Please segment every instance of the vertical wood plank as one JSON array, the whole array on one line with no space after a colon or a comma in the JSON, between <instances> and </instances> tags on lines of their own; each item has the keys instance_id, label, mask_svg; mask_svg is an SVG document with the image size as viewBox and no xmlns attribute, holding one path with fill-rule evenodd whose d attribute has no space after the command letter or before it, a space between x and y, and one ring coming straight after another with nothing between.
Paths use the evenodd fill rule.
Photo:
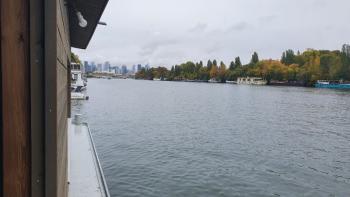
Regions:
<instances>
[{"instance_id":1,"label":"vertical wood plank","mask_svg":"<svg viewBox=\"0 0 350 197\"><path fill-rule=\"evenodd\" d=\"M3 118L2 111L2 96L3 98L2 91L2 69L1 52L1 38L0 40L0 196L4 196L3 191L3 127L2 122ZM1 17L0 20L0 37L1 35L1 28L2 30L1 21ZM1 16L1 8L0 9L0 18ZM0 5L1 6L1 2Z\"/></svg>"},{"instance_id":2,"label":"vertical wood plank","mask_svg":"<svg viewBox=\"0 0 350 197\"><path fill-rule=\"evenodd\" d=\"M44 27L45 37L44 63L45 71L45 138L45 196L56 197L58 192L58 187L57 189L58 182L57 178L58 174L57 157L57 101L57 68L56 64L57 58L57 45L56 47L57 39L57 5L56 0L45 0L44 17L45 23Z\"/></svg>"},{"instance_id":3,"label":"vertical wood plank","mask_svg":"<svg viewBox=\"0 0 350 197\"><path fill-rule=\"evenodd\" d=\"M30 83L31 105L31 197L45 197L45 126L44 105L45 101L44 90L45 85L44 80L44 57L43 59L44 47L44 0L30 0L30 39Z\"/></svg>"},{"instance_id":4,"label":"vertical wood plank","mask_svg":"<svg viewBox=\"0 0 350 197\"><path fill-rule=\"evenodd\" d=\"M28 0L1 0L1 47L2 89L3 125L3 172L4 186L3 188L4 196L11 197L25 197L30 196L31 188L31 169L30 162L31 164L30 127L30 91L29 48L29 4Z\"/></svg>"}]
</instances>

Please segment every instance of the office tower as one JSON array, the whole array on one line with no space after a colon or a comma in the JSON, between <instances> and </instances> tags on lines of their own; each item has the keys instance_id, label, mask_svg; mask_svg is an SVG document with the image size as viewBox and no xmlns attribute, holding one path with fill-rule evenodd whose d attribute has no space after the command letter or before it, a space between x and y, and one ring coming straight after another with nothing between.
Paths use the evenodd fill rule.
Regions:
<instances>
[{"instance_id":1,"label":"office tower","mask_svg":"<svg viewBox=\"0 0 350 197\"><path fill-rule=\"evenodd\" d=\"M128 70L127 71L127 67L128 66L124 65L122 67L122 73L123 75L127 74Z\"/></svg>"},{"instance_id":2,"label":"office tower","mask_svg":"<svg viewBox=\"0 0 350 197\"><path fill-rule=\"evenodd\" d=\"M140 65L139 63L137 66L137 72L141 71L142 67L141 63Z\"/></svg>"},{"instance_id":3,"label":"office tower","mask_svg":"<svg viewBox=\"0 0 350 197\"><path fill-rule=\"evenodd\" d=\"M103 66L103 70L101 71L105 72L109 72L110 70L110 66L111 66L109 62L107 61L106 61Z\"/></svg>"}]
</instances>

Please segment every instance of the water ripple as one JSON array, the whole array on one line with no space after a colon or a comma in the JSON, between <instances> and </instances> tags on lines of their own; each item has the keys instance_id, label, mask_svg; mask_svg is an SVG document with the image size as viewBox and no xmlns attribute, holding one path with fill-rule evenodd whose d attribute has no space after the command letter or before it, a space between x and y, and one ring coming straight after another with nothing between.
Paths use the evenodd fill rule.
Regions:
<instances>
[{"instance_id":1,"label":"water ripple","mask_svg":"<svg viewBox=\"0 0 350 197\"><path fill-rule=\"evenodd\" d=\"M112 196L144 196L148 197L163 196L305 196L350 196L350 91L317 90L306 88L256 87L213 84L179 83L124 80L101 80L93 79L89 81L88 92L90 100L86 102L73 102L73 113L82 113L90 124L108 184Z\"/></svg>"}]
</instances>

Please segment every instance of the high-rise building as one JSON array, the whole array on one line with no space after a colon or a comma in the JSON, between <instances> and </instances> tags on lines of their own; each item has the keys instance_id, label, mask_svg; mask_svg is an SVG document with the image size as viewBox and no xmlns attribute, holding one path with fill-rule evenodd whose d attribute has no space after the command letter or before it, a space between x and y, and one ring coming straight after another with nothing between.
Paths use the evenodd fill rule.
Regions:
<instances>
[{"instance_id":1,"label":"high-rise building","mask_svg":"<svg viewBox=\"0 0 350 197\"><path fill-rule=\"evenodd\" d=\"M88 61L84 61L84 66L86 74L87 73L93 72L92 67L91 63L90 65Z\"/></svg>"},{"instance_id":2,"label":"high-rise building","mask_svg":"<svg viewBox=\"0 0 350 197\"><path fill-rule=\"evenodd\" d=\"M122 75L127 74L128 70L127 71L127 66L125 65L123 65L121 71L122 69L121 73L122 72L121 74L124 74Z\"/></svg>"},{"instance_id":3,"label":"high-rise building","mask_svg":"<svg viewBox=\"0 0 350 197\"><path fill-rule=\"evenodd\" d=\"M103 70L102 71L103 67L102 69L102 64L97 64L97 70L98 72L102 72Z\"/></svg>"},{"instance_id":4,"label":"high-rise building","mask_svg":"<svg viewBox=\"0 0 350 197\"><path fill-rule=\"evenodd\" d=\"M97 70L97 68L95 62L91 62L91 64L92 72L98 71Z\"/></svg>"},{"instance_id":5,"label":"high-rise building","mask_svg":"<svg viewBox=\"0 0 350 197\"><path fill-rule=\"evenodd\" d=\"M103 70L101 71L105 72L109 72L110 70L111 65L110 64L108 61L106 61L103 66Z\"/></svg>"},{"instance_id":6,"label":"high-rise building","mask_svg":"<svg viewBox=\"0 0 350 197\"><path fill-rule=\"evenodd\" d=\"M137 66L135 65L133 65L132 69L132 73L136 73L136 70Z\"/></svg>"},{"instance_id":7,"label":"high-rise building","mask_svg":"<svg viewBox=\"0 0 350 197\"><path fill-rule=\"evenodd\" d=\"M137 72L141 71L142 67L141 63L140 65L139 63L137 66Z\"/></svg>"}]
</instances>

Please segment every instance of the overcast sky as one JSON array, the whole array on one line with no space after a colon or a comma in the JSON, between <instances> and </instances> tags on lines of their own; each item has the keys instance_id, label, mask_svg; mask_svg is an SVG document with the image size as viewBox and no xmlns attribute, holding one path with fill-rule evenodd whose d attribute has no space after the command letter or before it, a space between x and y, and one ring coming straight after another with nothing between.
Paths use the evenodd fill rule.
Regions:
<instances>
[{"instance_id":1,"label":"overcast sky","mask_svg":"<svg viewBox=\"0 0 350 197\"><path fill-rule=\"evenodd\" d=\"M108 26L98 26L87 50L81 50L73 49L83 60L99 62L109 61L114 65L125 64L129 66L140 63L144 64L149 63L153 66L169 66L190 60L195 61L213 59L223 61L227 64L237 56L241 57L243 63L248 63L252 53L257 51L261 59L279 59L283 50L290 49L303 51L308 48L323 49L340 49L342 44L350 42L350 0L110 0L101 21L107 22Z\"/></svg>"}]
</instances>

